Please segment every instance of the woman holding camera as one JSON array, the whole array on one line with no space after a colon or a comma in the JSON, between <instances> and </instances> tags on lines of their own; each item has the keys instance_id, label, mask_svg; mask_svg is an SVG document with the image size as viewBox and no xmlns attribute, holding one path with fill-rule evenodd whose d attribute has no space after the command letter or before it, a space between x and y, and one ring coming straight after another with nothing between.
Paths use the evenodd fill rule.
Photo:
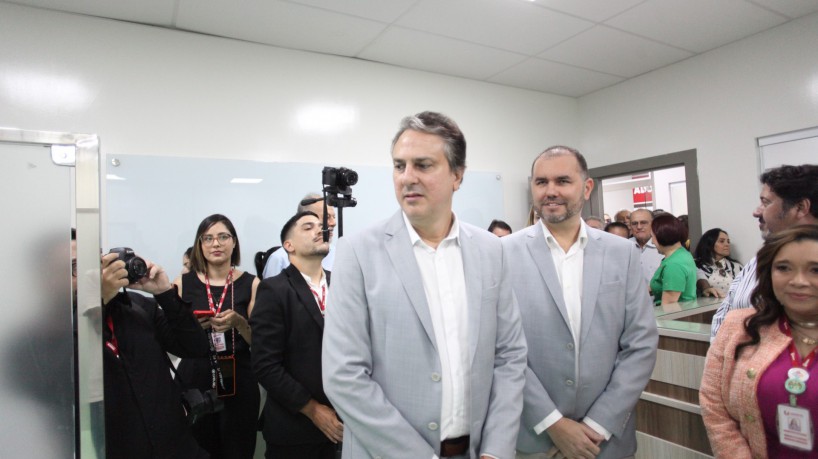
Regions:
<instances>
[{"instance_id":1,"label":"woman holding camera","mask_svg":"<svg viewBox=\"0 0 818 459\"><path fill-rule=\"evenodd\" d=\"M750 296L754 309L739 309L729 313L708 352L700 392L700 401L703 419L715 457L744 458L818 458L815 429L818 418L818 367L815 363L818 340L818 226L805 225L778 232L768 238L758 254L756 276L759 283Z\"/></svg>"},{"instance_id":2,"label":"woman holding camera","mask_svg":"<svg viewBox=\"0 0 818 459\"><path fill-rule=\"evenodd\" d=\"M250 347L252 336L248 318L252 310L259 281L256 277L236 269L240 262L240 247L238 237L231 221L223 215L215 214L204 219L198 227L190 259L191 270L174 281L183 300L191 303L202 327L207 331L213 357L204 359L184 359L180 362L177 376L184 385L202 390L216 389L224 403L223 411L205 416L193 426L194 434L200 445L209 452L212 459L225 458L248 459L254 457L259 401L258 384L251 368Z\"/></svg>"}]
</instances>

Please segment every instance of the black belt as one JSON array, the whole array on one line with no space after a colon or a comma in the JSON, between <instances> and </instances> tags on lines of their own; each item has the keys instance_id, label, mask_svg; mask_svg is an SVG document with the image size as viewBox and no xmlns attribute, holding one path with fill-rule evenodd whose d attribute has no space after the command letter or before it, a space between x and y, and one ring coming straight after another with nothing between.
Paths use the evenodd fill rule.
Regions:
<instances>
[{"instance_id":1,"label":"black belt","mask_svg":"<svg viewBox=\"0 0 818 459\"><path fill-rule=\"evenodd\" d=\"M470 442L470 436L466 435L458 438L443 440L440 445L440 457L449 457L463 455L468 451Z\"/></svg>"}]
</instances>

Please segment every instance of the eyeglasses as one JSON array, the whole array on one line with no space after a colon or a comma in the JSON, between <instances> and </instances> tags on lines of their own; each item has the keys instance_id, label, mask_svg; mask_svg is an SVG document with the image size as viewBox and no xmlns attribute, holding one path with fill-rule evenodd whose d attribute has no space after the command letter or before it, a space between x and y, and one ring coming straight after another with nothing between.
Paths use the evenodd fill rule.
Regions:
<instances>
[{"instance_id":1,"label":"eyeglasses","mask_svg":"<svg viewBox=\"0 0 818 459\"><path fill-rule=\"evenodd\" d=\"M202 244L209 246L213 244L216 239L220 244L224 244L231 240L234 237L228 233L220 233L214 237L213 235L204 235L200 237Z\"/></svg>"},{"instance_id":2,"label":"eyeglasses","mask_svg":"<svg viewBox=\"0 0 818 459\"><path fill-rule=\"evenodd\" d=\"M632 227L645 226L649 226L651 222L647 221L631 221L630 224Z\"/></svg>"}]
</instances>

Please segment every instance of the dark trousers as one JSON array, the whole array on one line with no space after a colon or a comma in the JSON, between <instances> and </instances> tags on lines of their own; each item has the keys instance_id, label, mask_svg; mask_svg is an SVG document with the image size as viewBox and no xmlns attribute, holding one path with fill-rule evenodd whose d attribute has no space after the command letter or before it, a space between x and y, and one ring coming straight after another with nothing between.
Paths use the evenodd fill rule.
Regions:
<instances>
[{"instance_id":1,"label":"dark trousers","mask_svg":"<svg viewBox=\"0 0 818 459\"><path fill-rule=\"evenodd\" d=\"M257 383L250 367L249 359L237 359L236 378L236 395L222 399L225 403L224 409L220 412L205 416L193 426L193 434L200 446L210 453L212 459L253 459L256 443L258 411L260 404L260 397Z\"/></svg>"},{"instance_id":2,"label":"dark trousers","mask_svg":"<svg viewBox=\"0 0 818 459\"><path fill-rule=\"evenodd\" d=\"M334 459L336 451L337 445L329 442L327 443L287 446L283 445L273 445L267 444L267 448L265 454L265 459Z\"/></svg>"}]
</instances>

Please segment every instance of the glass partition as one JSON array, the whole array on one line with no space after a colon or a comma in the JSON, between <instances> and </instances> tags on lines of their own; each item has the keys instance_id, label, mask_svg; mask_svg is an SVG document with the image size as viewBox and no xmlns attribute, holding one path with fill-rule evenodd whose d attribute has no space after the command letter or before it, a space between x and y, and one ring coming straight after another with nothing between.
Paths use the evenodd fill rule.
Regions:
<instances>
[{"instance_id":1,"label":"glass partition","mask_svg":"<svg viewBox=\"0 0 818 459\"><path fill-rule=\"evenodd\" d=\"M0 323L0 378L3 382L0 401L5 413L0 419L0 442L3 446L3 456L33 458L98 457L93 438L89 405L94 400L101 407L102 381L90 377L93 368L101 369L101 320L89 312L88 306L99 305L99 176L98 144L95 137L6 129L0 128L0 156L3 162L0 179L3 184L3 206L10 218L3 229L0 275L7 286L1 300L6 316ZM78 240L72 242L71 227L77 228ZM100 423L97 440L105 439Z\"/></svg>"}]
</instances>

